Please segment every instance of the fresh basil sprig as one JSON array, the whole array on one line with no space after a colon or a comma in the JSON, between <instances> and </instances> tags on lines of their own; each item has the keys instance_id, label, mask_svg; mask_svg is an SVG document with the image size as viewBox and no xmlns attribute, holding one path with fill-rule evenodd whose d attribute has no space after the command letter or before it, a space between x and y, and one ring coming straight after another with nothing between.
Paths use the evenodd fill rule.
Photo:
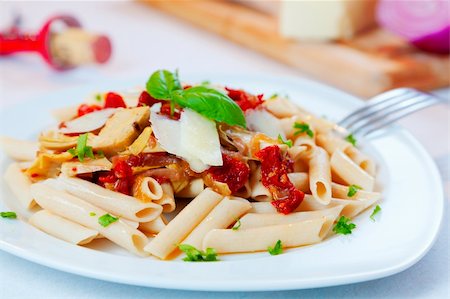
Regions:
<instances>
[{"instance_id":1,"label":"fresh basil sprig","mask_svg":"<svg viewBox=\"0 0 450 299\"><path fill-rule=\"evenodd\" d=\"M226 95L214 89L209 88L205 86L197 86L183 89L179 81L177 74L166 70L158 70L151 75L146 85L147 91L152 97L161 100L168 100L184 108L189 108L214 121L226 123L230 125L237 125L245 128L246 124L244 114L238 105L230 98Z\"/></svg>"}]
</instances>

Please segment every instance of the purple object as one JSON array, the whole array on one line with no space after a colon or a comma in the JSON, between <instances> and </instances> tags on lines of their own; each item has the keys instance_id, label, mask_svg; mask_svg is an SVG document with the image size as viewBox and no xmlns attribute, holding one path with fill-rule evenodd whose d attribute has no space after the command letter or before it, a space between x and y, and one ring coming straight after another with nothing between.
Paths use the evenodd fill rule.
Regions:
<instances>
[{"instance_id":1,"label":"purple object","mask_svg":"<svg viewBox=\"0 0 450 299\"><path fill-rule=\"evenodd\" d=\"M377 10L377 19L380 25L393 32L405 38L415 46L423 50L435 53L444 54L450 53L450 1L446 0L428 0L424 1L392 0L381 0L378 5Z\"/></svg>"}]
</instances>

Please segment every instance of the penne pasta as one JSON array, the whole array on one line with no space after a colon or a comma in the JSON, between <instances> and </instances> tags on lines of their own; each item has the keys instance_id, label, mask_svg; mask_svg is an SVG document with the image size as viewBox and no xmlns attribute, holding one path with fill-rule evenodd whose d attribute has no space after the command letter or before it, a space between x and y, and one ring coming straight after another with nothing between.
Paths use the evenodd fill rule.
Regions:
<instances>
[{"instance_id":1,"label":"penne pasta","mask_svg":"<svg viewBox=\"0 0 450 299\"><path fill-rule=\"evenodd\" d=\"M39 144L35 142L20 140L4 136L0 136L0 146L5 153L11 158L18 161L31 161L35 159L39 148Z\"/></svg>"},{"instance_id":2,"label":"penne pasta","mask_svg":"<svg viewBox=\"0 0 450 299\"><path fill-rule=\"evenodd\" d=\"M48 184L44 181L31 185L30 192L38 204L43 208L53 213L91 229L97 231L103 236L120 246L135 254L143 256L147 255L143 249L147 242L147 237L142 233L120 220L113 222L105 227L99 224L99 218L107 213L107 211L96 206L75 196L60 190L52 188L51 184Z\"/></svg>"},{"instance_id":3,"label":"penne pasta","mask_svg":"<svg viewBox=\"0 0 450 299\"><path fill-rule=\"evenodd\" d=\"M178 244L200 223L217 204L222 200L223 196L213 191L209 188L207 188L195 198L171 221L168 224L145 248L145 251L161 259L165 259L176 249Z\"/></svg>"},{"instance_id":4,"label":"penne pasta","mask_svg":"<svg viewBox=\"0 0 450 299\"><path fill-rule=\"evenodd\" d=\"M255 200L258 201L271 201L272 199L272 195L268 189L262 184L261 179L261 171L260 167L257 167L251 175L249 181L250 188L251 192L250 197Z\"/></svg>"},{"instance_id":5,"label":"penne pasta","mask_svg":"<svg viewBox=\"0 0 450 299\"><path fill-rule=\"evenodd\" d=\"M203 239L208 232L214 229L222 228L226 228L232 224L235 223L238 218L251 208L250 203L246 200L242 198L232 197L225 197L200 223L189 235L182 243L184 244L188 244L197 248L201 248L202 246Z\"/></svg>"},{"instance_id":6,"label":"penne pasta","mask_svg":"<svg viewBox=\"0 0 450 299\"><path fill-rule=\"evenodd\" d=\"M340 205L331 208L320 210L305 212L295 212L287 215L276 213L249 213L244 216L239 220L241 224L240 229L245 229L275 225L288 224L309 220L325 217L333 222L337 219L341 212L344 206Z\"/></svg>"},{"instance_id":7,"label":"penne pasta","mask_svg":"<svg viewBox=\"0 0 450 299\"><path fill-rule=\"evenodd\" d=\"M180 191L176 193L176 197L183 198L193 198L199 195L205 188L204 183L202 178L198 178L191 180L187 186Z\"/></svg>"},{"instance_id":8,"label":"penne pasta","mask_svg":"<svg viewBox=\"0 0 450 299\"><path fill-rule=\"evenodd\" d=\"M331 157L330 162L332 170L343 180L350 185L356 185L360 186L363 190L368 191L372 191L374 186L374 178L362 169L356 164L346 155L340 150L336 150Z\"/></svg>"},{"instance_id":9,"label":"penne pasta","mask_svg":"<svg viewBox=\"0 0 450 299\"><path fill-rule=\"evenodd\" d=\"M31 209L36 203L30 193L30 187L32 183L28 176L23 172L17 163L11 163L8 167L4 175L4 178L10 189L14 195L24 208Z\"/></svg>"},{"instance_id":10,"label":"penne pasta","mask_svg":"<svg viewBox=\"0 0 450 299\"><path fill-rule=\"evenodd\" d=\"M370 175L373 176L376 174L376 165L373 159L366 155L356 148L354 147L349 147L345 152L350 159L361 168Z\"/></svg>"},{"instance_id":11,"label":"penne pasta","mask_svg":"<svg viewBox=\"0 0 450 299\"><path fill-rule=\"evenodd\" d=\"M103 209L118 216L123 217L136 222L146 222L154 220L161 214L162 210L161 206L152 202L146 203L129 196L103 188L97 185L81 179L75 178L70 178L61 176L57 179L46 180L46 183L63 190Z\"/></svg>"},{"instance_id":12,"label":"penne pasta","mask_svg":"<svg viewBox=\"0 0 450 299\"><path fill-rule=\"evenodd\" d=\"M230 229L215 229L209 232L205 237L203 243L203 251L207 248L214 248L217 253L232 253L245 252L266 251L268 247L273 246L279 239L285 247L293 247L313 244L321 241L329 232L332 226L332 221L324 217L298 222L291 224L276 225L245 229L234 231Z\"/></svg>"},{"instance_id":13,"label":"penne pasta","mask_svg":"<svg viewBox=\"0 0 450 299\"><path fill-rule=\"evenodd\" d=\"M312 194L317 201L322 204L326 205L330 202L331 198L331 174L329 158L327 153L323 149L319 147L315 147L313 151L309 160L309 188Z\"/></svg>"},{"instance_id":14,"label":"penne pasta","mask_svg":"<svg viewBox=\"0 0 450 299\"><path fill-rule=\"evenodd\" d=\"M309 177L308 173L300 172L292 172L294 173L289 173L288 176L291 182L294 184L295 188L301 191L306 193L310 193L309 178Z\"/></svg>"},{"instance_id":15,"label":"penne pasta","mask_svg":"<svg viewBox=\"0 0 450 299\"><path fill-rule=\"evenodd\" d=\"M152 234L157 234L159 233L166 227L167 223L163 215L162 215L157 218L149 222L140 223L139 226L139 230L145 233Z\"/></svg>"},{"instance_id":16,"label":"penne pasta","mask_svg":"<svg viewBox=\"0 0 450 299\"><path fill-rule=\"evenodd\" d=\"M139 199L144 202L150 202L160 200L163 196L163 189L157 180L151 177L144 177L140 176L136 178L133 188L133 196Z\"/></svg>"},{"instance_id":17,"label":"penne pasta","mask_svg":"<svg viewBox=\"0 0 450 299\"><path fill-rule=\"evenodd\" d=\"M163 196L159 199L155 201L155 203L161 205L164 213L169 213L175 210L176 207L173 189L170 183L164 183L160 185L163 191Z\"/></svg>"},{"instance_id":18,"label":"penne pasta","mask_svg":"<svg viewBox=\"0 0 450 299\"><path fill-rule=\"evenodd\" d=\"M45 210L41 210L32 215L29 219L29 223L48 234L60 239L76 245L82 245L86 244L90 242L98 236L98 232L96 230L90 229L86 227Z\"/></svg>"},{"instance_id":19,"label":"penne pasta","mask_svg":"<svg viewBox=\"0 0 450 299\"><path fill-rule=\"evenodd\" d=\"M348 196L349 188L349 186L346 186L335 183L332 183L332 195L334 198L341 199L374 199L378 200L381 199L381 193L377 192L373 192L362 190L358 190L355 195L351 196L352 197Z\"/></svg>"}]
</instances>

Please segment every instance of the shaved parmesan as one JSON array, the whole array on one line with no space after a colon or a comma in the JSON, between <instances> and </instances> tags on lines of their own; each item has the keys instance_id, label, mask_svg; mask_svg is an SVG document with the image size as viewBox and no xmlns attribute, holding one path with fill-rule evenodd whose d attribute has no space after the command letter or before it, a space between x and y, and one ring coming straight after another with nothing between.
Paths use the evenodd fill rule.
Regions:
<instances>
[{"instance_id":1,"label":"shaved parmesan","mask_svg":"<svg viewBox=\"0 0 450 299\"><path fill-rule=\"evenodd\" d=\"M223 165L219 137L214 122L204 117L192 110L185 108L179 121L170 119L163 115L159 114L161 104L154 104L151 109L151 115L150 119L155 136L163 149L170 153L178 156L188 162L192 170L199 173L207 169L211 166L219 166Z\"/></svg>"},{"instance_id":2,"label":"shaved parmesan","mask_svg":"<svg viewBox=\"0 0 450 299\"><path fill-rule=\"evenodd\" d=\"M105 109L86 114L82 116L69 121L64 122L64 127L58 131L64 134L75 133L81 133L90 132L98 129L104 126L110 116L114 114L117 110L117 108L108 108Z\"/></svg>"},{"instance_id":3,"label":"shaved parmesan","mask_svg":"<svg viewBox=\"0 0 450 299\"><path fill-rule=\"evenodd\" d=\"M263 133L272 138L276 140L280 134L283 139L287 139L281 125L280 121L273 115L265 109L251 109L246 112L245 116L248 128L254 131Z\"/></svg>"}]
</instances>

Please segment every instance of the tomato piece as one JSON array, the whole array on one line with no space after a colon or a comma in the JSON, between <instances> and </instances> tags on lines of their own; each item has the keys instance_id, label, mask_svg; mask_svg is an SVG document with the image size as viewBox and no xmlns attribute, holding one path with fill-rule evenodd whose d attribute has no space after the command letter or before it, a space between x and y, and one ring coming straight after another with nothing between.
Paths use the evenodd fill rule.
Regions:
<instances>
[{"instance_id":1,"label":"tomato piece","mask_svg":"<svg viewBox=\"0 0 450 299\"><path fill-rule=\"evenodd\" d=\"M127 107L123 99L120 95L113 92L108 92L106 95L105 99L104 108L121 108L119 107L125 108Z\"/></svg>"},{"instance_id":2,"label":"tomato piece","mask_svg":"<svg viewBox=\"0 0 450 299\"><path fill-rule=\"evenodd\" d=\"M78 108L77 112L77 116L80 117L86 114L91 113L95 111L102 110L102 107L95 105L81 104Z\"/></svg>"},{"instance_id":3,"label":"tomato piece","mask_svg":"<svg viewBox=\"0 0 450 299\"><path fill-rule=\"evenodd\" d=\"M158 100L154 98L146 91L142 91L142 92L139 97L137 107L145 106L149 106L150 107L157 103L161 103L165 102L162 100Z\"/></svg>"},{"instance_id":4,"label":"tomato piece","mask_svg":"<svg viewBox=\"0 0 450 299\"><path fill-rule=\"evenodd\" d=\"M236 102L244 112L250 109L254 109L261 105L263 102L263 94L258 95L256 96L246 92L243 90L238 90L225 87L228 93L228 96Z\"/></svg>"},{"instance_id":5,"label":"tomato piece","mask_svg":"<svg viewBox=\"0 0 450 299\"><path fill-rule=\"evenodd\" d=\"M227 184L231 192L234 193L240 190L245 184L249 178L250 170L247 164L235 158L233 158L226 154L222 154L223 162L223 166L214 166L209 168L207 172L212 176L214 180Z\"/></svg>"},{"instance_id":6,"label":"tomato piece","mask_svg":"<svg viewBox=\"0 0 450 299\"><path fill-rule=\"evenodd\" d=\"M113 167L114 173L115 174L117 178L121 179L125 178L130 177L133 175L133 172L131 167L127 162L123 160L118 160Z\"/></svg>"},{"instance_id":7,"label":"tomato piece","mask_svg":"<svg viewBox=\"0 0 450 299\"><path fill-rule=\"evenodd\" d=\"M166 103L163 103L160 110L160 113L167 116L172 119L177 120L179 120L181 116L181 112L182 110L178 107L174 107L174 110L172 114L171 111L171 103L166 101Z\"/></svg>"},{"instance_id":8,"label":"tomato piece","mask_svg":"<svg viewBox=\"0 0 450 299\"><path fill-rule=\"evenodd\" d=\"M270 191L274 199L271 204L276 208L279 213L288 214L295 210L301 203L304 197L304 193L296 188L289 179L288 174L287 176L291 163L283 159L280 148L275 145L264 148L256 153L256 157L260 159L261 165L262 184Z\"/></svg>"}]
</instances>

